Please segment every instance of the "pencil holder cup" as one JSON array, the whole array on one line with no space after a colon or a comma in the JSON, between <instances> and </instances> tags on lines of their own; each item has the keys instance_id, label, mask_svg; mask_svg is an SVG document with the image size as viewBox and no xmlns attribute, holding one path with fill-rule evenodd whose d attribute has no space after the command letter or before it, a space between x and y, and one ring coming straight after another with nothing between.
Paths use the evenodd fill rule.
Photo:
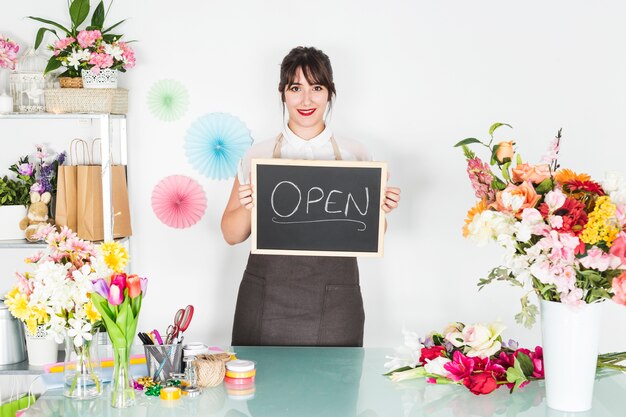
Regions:
<instances>
[{"instance_id":1,"label":"pencil holder cup","mask_svg":"<svg viewBox=\"0 0 626 417\"><path fill-rule=\"evenodd\" d=\"M182 344L172 344L170 345L144 345L146 361L149 376L151 376L154 381L167 381L172 373L181 373L182 357Z\"/></svg>"}]
</instances>

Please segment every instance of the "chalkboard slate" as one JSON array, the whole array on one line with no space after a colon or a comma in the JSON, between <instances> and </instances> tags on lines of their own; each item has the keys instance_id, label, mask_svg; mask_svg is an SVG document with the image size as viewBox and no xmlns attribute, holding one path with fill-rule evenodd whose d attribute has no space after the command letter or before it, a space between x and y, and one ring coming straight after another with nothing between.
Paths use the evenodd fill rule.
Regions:
<instances>
[{"instance_id":1,"label":"chalkboard slate","mask_svg":"<svg viewBox=\"0 0 626 417\"><path fill-rule=\"evenodd\" d=\"M387 174L385 162L321 161L274 159L253 159L251 170L255 205L252 214L252 253L261 254L315 255L330 256L383 256L384 213L381 208Z\"/></svg>"}]
</instances>

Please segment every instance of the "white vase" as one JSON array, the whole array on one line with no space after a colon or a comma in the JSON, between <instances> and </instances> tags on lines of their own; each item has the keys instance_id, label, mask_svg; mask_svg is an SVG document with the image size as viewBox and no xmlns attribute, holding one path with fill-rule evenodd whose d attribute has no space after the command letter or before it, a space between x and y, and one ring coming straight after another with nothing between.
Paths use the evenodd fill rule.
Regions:
<instances>
[{"instance_id":1,"label":"white vase","mask_svg":"<svg viewBox=\"0 0 626 417\"><path fill-rule=\"evenodd\" d=\"M0 240L24 239L24 232L19 227L20 221L25 217L27 212L25 206L21 205L9 205L7 206L0 206Z\"/></svg>"},{"instance_id":2,"label":"white vase","mask_svg":"<svg viewBox=\"0 0 626 417\"><path fill-rule=\"evenodd\" d=\"M597 303L584 305L579 308L572 308L562 303L540 300L546 396L546 404L553 409L569 412L579 412L589 410L592 406L593 390L597 365L600 312L601 304Z\"/></svg>"},{"instance_id":3,"label":"white vase","mask_svg":"<svg viewBox=\"0 0 626 417\"><path fill-rule=\"evenodd\" d=\"M84 88L117 88L118 70L113 70L109 68L105 68L100 71L96 76L89 70L81 69L81 74Z\"/></svg>"},{"instance_id":4,"label":"white vase","mask_svg":"<svg viewBox=\"0 0 626 417\"><path fill-rule=\"evenodd\" d=\"M31 366L41 366L56 363L58 359L58 345L54 339L54 337L46 333L41 326L39 326L36 335L33 336L26 332L26 343L28 355L28 361Z\"/></svg>"}]
</instances>

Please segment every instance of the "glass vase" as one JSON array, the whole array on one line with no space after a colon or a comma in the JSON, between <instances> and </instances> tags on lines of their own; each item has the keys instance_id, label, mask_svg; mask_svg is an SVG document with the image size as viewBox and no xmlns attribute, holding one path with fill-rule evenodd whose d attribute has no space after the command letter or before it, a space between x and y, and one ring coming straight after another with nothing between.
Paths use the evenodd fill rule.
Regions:
<instances>
[{"instance_id":1,"label":"glass vase","mask_svg":"<svg viewBox=\"0 0 626 417\"><path fill-rule=\"evenodd\" d=\"M65 347L64 378L64 396L77 400L91 399L100 396L102 392L102 387L100 371L100 363L98 353L98 345L90 340L83 340L82 346L76 346L73 338L66 336Z\"/></svg>"},{"instance_id":2,"label":"glass vase","mask_svg":"<svg viewBox=\"0 0 626 417\"><path fill-rule=\"evenodd\" d=\"M124 408L129 407L135 404L135 393L133 381L130 372L130 349L125 347L119 347L113 346L114 360L114 369L111 384L112 401L111 405L115 408Z\"/></svg>"}]
</instances>

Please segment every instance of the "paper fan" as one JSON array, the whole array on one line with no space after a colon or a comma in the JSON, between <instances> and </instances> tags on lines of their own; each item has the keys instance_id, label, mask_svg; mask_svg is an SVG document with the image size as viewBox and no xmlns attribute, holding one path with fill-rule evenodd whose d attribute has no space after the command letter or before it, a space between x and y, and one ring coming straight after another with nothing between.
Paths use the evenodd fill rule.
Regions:
<instances>
[{"instance_id":1,"label":"paper fan","mask_svg":"<svg viewBox=\"0 0 626 417\"><path fill-rule=\"evenodd\" d=\"M252 142L249 129L235 116L224 113L211 113L201 117L192 124L187 133L184 146L186 155L192 166L202 174L213 179L223 180L234 176L237 170L237 164Z\"/></svg>"},{"instance_id":2,"label":"paper fan","mask_svg":"<svg viewBox=\"0 0 626 417\"><path fill-rule=\"evenodd\" d=\"M203 217L207 204L205 194L201 186L194 180L188 177L180 175L173 175L162 179L153 189L151 201L153 210L156 216L165 224L171 227L180 229L189 227L195 224Z\"/></svg>"},{"instance_id":3,"label":"paper fan","mask_svg":"<svg viewBox=\"0 0 626 417\"><path fill-rule=\"evenodd\" d=\"M173 121L182 117L187 110L189 102L189 97L186 88L178 81L165 79L158 81L152 86L148 95L148 105L151 112L155 117L164 121Z\"/></svg>"}]
</instances>

